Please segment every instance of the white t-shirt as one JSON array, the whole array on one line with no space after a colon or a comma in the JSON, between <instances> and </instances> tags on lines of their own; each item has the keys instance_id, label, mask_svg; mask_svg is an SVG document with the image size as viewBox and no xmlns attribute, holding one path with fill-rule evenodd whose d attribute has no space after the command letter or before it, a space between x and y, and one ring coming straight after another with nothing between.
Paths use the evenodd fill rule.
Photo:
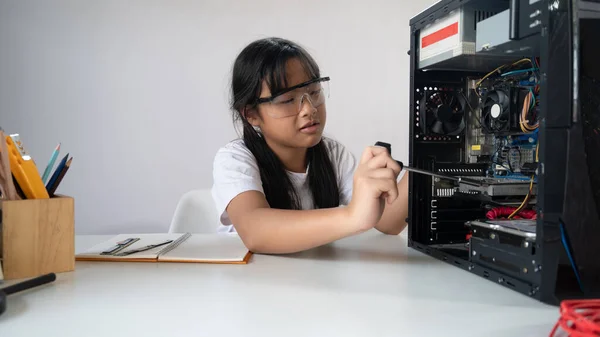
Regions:
<instances>
[{"instance_id":1,"label":"white t-shirt","mask_svg":"<svg viewBox=\"0 0 600 337\"><path fill-rule=\"evenodd\" d=\"M213 181L212 194L219 216L219 220L222 225L219 231L226 232L235 231L226 210L228 205L234 197L246 191L254 190L264 193L259 170L255 157L245 145L243 139L236 139L218 150L213 163ZM337 178L338 188L340 192L340 205L347 205L351 200L353 184L353 177L357 162L353 154L337 141L324 137L322 139L327 149ZM298 173L287 171L290 179L298 194L302 209L314 209L313 200L307 179L307 173Z\"/></svg>"}]
</instances>

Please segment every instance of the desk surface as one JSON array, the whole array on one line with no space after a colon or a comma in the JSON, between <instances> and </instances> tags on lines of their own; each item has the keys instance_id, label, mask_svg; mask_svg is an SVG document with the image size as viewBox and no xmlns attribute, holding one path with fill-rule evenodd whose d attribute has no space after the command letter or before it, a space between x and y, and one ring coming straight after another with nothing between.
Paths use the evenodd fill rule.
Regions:
<instances>
[{"instance_id":1,"label":"desk surface","mask_svg":"<svg viewBox=\"0 0 600 337\"><path fill-rule=\"evenodd\" d=\"M248 265L179 264L167 263L77 262L75 272L60 274L54 284L10 296L7 311L0 318L0 335L4 337L15 336L250 336L461 336L548 336L558 316L558 308L545 305L408 248L405 236L387 236L373 231L303 253L284 256L254 255ZM77 236L75 248L79 252L110 236Z\"/></svg>"}]
</instances>

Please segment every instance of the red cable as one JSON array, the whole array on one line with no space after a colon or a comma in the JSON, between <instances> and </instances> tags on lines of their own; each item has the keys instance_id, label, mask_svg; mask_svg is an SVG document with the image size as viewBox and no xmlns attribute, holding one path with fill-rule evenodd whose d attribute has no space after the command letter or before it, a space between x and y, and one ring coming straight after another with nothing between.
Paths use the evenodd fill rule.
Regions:
<instances>
[{"instance_id":1,"label":"red cable","mask_svg":"<svg viewBox=\"0 0 600 337\"><path fill-rule=\"evenodd\" d=\"M496 207L486 213L486 217L489 219L497 219L506 218L516 210L516 207ZM537 215L536 211L532 210L522 210L511 219L537 219Z\"/></svg>"},{"instance_id":2,"label":"red cable","mask_svg":"<svg viewBox=\"0 0 600 337\"><path fill-rule=\"evenodd\" d=\"M561 302L560 309L561 316L560 317L549 336L552 337L566 336L573 337L596 337L600 336L600 300L566 300ZM558 334L559 330L563 332L562 334Z\"/></svg>"}]
</instances>

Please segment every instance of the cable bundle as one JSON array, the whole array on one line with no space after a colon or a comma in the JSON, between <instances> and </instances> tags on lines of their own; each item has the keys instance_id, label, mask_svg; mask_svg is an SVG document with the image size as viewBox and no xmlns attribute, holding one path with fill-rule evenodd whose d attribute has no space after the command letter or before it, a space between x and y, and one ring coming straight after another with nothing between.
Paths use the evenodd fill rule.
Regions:
<instances>
[{"instance_id":1,"label":"cable bundle","mask_svg":"<svg viewBox=\"0 0 600 337\"><path fill-rule=\"evenodd\" d=\"M535 210L523 210L516 213L517 207L497 207L492 209L485 214L488 219L495 219L506 218L514 213L513 217L510 219L537 219L537 214Z\"/></svg>"},{"instance_id":2,"label":"cable bundle","mask_svg":"<svg viewBox=\"0 0 600 337\"><path fill-rule=\"evenodd\" d=\"M560 309L561 316L555 325L549 337L569 336L570 337L596 337L600 336L600 300L566 300L561 302ZM562 330L563 333L557 333Z\"/></svg>"}]
</instances>

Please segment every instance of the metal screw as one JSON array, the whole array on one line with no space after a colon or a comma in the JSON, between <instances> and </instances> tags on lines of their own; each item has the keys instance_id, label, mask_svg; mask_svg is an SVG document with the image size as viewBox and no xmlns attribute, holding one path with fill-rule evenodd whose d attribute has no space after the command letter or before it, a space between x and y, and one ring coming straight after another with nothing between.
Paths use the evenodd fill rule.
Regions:
<instances>
[{"instance_id":1,"label":"metal screw","mask_svg":"<svg viewBox=\"0 0 600 337\"><path fill-rule=\"evenodd\" d=\"M523 246L526 248L530 247L529 246L529 242L528 241L524 241Z\"/></svg>"},{"instance_id":2,"label":"metal screw","mask_svg":"<svg viewBox=\"0 0 600 337\"><path fill-rule=\"evenodd\" d=\"M475 252L477 251L473 251L472 254L474 256L476 256L477 253Z\"/></svg>"},{"instance_id":3,"label":"metal screw","mask_svg":"<svg viewBox=\"0 0 600 337\"><path fill-rule=\"evenodd\" d=\"M491 233L490 235L490 239L495 239L496 237L495 233Z\"/></svg>"},{"instance_id":4,"label":"metal screw","mask_svg":"<svg viewBox=\"0 0 600 337\"><path fill-rule=\"evenodd\" d=\"M523 273L528 273L528 270L525 266L523 269Z\"/></svg>"},{"instance_id":5,"label":"metal screw","mask_svg":"<svg viewBox=\"0 0 600 337\"><path fill-rule=\"evenodd\" d=\"M503 283L504 281L504 279L503 278L499 278L498 281L499 283Z\"/></svg>"},{"instance_id":6,"label":"metal screw","mask_svg":"<svg viewBox=\"0 0 600 337\"><path fill-rule=\"evenodd\" d=\"M535 265L536 263L536 261L534 260L532 260L532 265Z\"/></svg>"}]
</instances>

